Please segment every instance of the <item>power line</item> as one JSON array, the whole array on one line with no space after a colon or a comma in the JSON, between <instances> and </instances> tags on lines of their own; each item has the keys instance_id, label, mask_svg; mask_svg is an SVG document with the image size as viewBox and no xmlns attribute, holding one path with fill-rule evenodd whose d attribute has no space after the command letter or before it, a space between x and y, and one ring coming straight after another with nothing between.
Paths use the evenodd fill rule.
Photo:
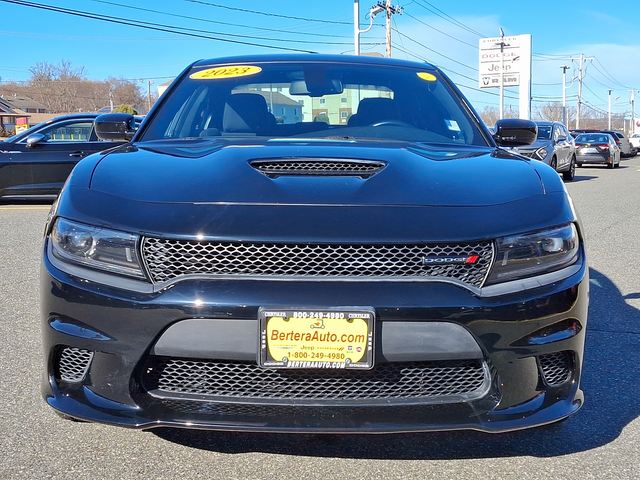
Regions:
<instances>
[{"instance_id":1,"label":"power line","mask_svg":"<svg viewBox=\"0 0 640 480\"><path fill-rule=\"evenodd\" d=\"M480 49L478 45L473 45L462 40L452 35L446 33L436 28L417 18L405 12L405 15L422 24L434 30L439 33L459 42L466 45L476 49L476 50Z\"/></svg>"},{"instance_id":2,"label":"power line","mask_svg":"<svg viewBox=\"0 0 640 480\"><path fill-rule=\"evenodd\" d=\"M347 22L324 20L315 19L300 17L290 16L270 13L251 10L235 7L231 7L227 6L199 0L186 0L195 3L196 3L213 7L254 14L266 16L273 17L297 20L309 22L313 22L331 24L346 25L353 26L353 22Z\"/></svg>"},{"instance_id":3,"label":"power line","mask_svg":"<svg viewBox=\"0 0 640 480\"><path fill-rule=\"evenodd\" d=\"M265 31L298 35L303 35L336 38L352 38L349 36L325 34L287 30L267 28L232 23L209 19L183 15L173 13L163 12L156 10L139 7L102 0L93 0L97 2L125 8L157 14L186 19L234 27L246 28Z\"/></svg>"},{"instance_id":4,"label":"power line","mask_svg":"<svg viewBox=\"0 0 640 480\"><path fill-rule=\"evenodd\" d=\"M466 64L462 62L458 61L439 52L429 47L401 32L397 31L400 36L405 38L413 42L429 51L446 59L455 63L475 71L479 70Z\"/></svg>"},{"instance_id":5,"label":"power line","mask_svg":"<svg viewBox=\"0 0 640 480\"><path fill-rule=\"evenodd\" d=\"M164 32L193 37L230 43L274 49L307 53L318 53L314 51L245 41L235 40L206 35L212 32L165 25L110 16L75 10L71 10L60 7L50 6L34 3L23 0L0 0L0 2L10 3L23 6L81 17L151 30ZM223 34L222 35L248 38L252 37L237 35ZM284 40L264 39L267 40L285 42L291 42L291 40ZM325 44L328 42L318 42ZM335 43L338 44L346 44L344 43Z\"/></svg>"},{"instance_id":6,"label":"power line","mask_svg":"<svg viewBox=\"0 0 640 480\"><path fill-rule=\"evenodd\" d=\"M596 62L605 70L605 73L601 72L597 67L598 66L594 65L594 68L600 73L611 81L624 89L630 89L630 88L624 85L619 82L612 76L606 71L606 69L599 60L599 59L595 58Z\"/></svg>"},{"instance_id":7,"label":"power line","mask_svg":"<svg viewBox=\"0 0 640 480\"><path fill-rule=\"evenodd\" d=\"M441 10L426 1L414 0L416 4L427 10L450 23L460 28L481 38L488 36L474 30L461 22L450 16ZM428 6L423 5L427 4Z\"/></svg>"}]
</instances>

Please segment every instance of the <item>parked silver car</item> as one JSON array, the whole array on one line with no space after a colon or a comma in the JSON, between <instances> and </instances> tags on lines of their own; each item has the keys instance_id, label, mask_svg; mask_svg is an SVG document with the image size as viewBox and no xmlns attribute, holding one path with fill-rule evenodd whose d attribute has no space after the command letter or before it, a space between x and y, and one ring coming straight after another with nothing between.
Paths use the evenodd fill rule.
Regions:
<instances>
[{"instance_id":1,"label":"parked silver car","mask_svg":"<svg viewBox=\"0 0 640 480\"><path fill-rule=\"evenodd\" d=\"M565 126L559 122L550 122L543 121L539 122L535 122L538 128L537 140L531 145L514 148L521 155L542 161L553 167L557 171L562 173L564 180L569 181L573 180L575 174L576 158L574 140Z\"/></svg>"},{"instance_id":2,"label":"parked silver car","mask_svg":"<svg viewBox=\"0 0 640 480\"><path fill-rule=\"evenodd\" d=\"M633 148L629 140L626 136L623 131L619 130L603 130L603 132L612 133L615 139L617 136L616 142L620 148L622 157L630 157L635 156L637 152Z\"/></svg>"}]
</instances>

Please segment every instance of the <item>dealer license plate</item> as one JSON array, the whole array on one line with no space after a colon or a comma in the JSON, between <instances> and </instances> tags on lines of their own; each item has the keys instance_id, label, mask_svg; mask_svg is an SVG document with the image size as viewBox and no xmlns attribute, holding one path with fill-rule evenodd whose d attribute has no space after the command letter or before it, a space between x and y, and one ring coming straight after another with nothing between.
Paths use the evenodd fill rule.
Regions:
<instances>
[{"instance_id":1,"label":"dealer license plate","mask_svg":"<svg viewBox=\"0 0 640 480\"><path fill-rule=\"evenodd\" d=\"M277 368L350 369L369 369L373 367L373 330L375 314L372 308L339 308L317 309L289 308L261 308L259 312L260 328L260 346L259 363L262 367Z\"/></svg>"},{"instance_id":2,"label":"dealer license plate","mask_svg":"<svg viewBox=\"0 0 640 480\"><path fill-rule=\"evenodd\" d=\"M582 148L580 151L580 153L585 154L593 153L597 153L597 148L587 147L586 148Z\"/></svg>"}]
</instances>

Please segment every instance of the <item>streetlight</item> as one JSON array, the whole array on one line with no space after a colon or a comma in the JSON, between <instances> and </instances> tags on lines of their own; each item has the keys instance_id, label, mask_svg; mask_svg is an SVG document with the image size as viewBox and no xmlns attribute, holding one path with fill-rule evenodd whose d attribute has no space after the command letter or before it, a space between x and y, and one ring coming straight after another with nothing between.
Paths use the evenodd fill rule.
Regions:
<instances>
[{"instance_id":1,"label":"streetlight","mask_svg":"<svg viewBox=\"0 0 640 480\"><path fill-rule=\"evenodd\" d=\"M612 89L608 89L608 130L611 130L611 99Z\"/></svg>"},{"instance_id":2,"label":"streetlight","mask_svg":"<svg viewBox=\"0 0 640 480\"><path fill-rule=\"evenodd\" d=\"M567 122L566 101L566 71L569 67L565 65L560 66L560 67L563 71L563 104L562 102L563 107L562 111L563 125L567 126Z\"/></svg>"},{"instance_id":3,"label":"streetlight","mask_svg":"<svg viewBox=\"0 0 640 480\"><path fill-rule=\"evenodd\" d=\"M371 7L370 12L370 25L367 29L363 30L359 30L359 4L358 0L354 0L354 55L360 55L360 34L368 32L373 26L373 20L375 16L379 13L385 9L378 5Z\"/></svg>"}]
</instances>

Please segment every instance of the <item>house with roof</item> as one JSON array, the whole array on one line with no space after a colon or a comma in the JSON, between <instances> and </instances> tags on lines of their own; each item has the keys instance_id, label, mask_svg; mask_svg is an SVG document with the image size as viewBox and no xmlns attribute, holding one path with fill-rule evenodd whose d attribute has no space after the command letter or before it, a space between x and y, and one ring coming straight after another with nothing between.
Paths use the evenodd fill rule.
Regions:
<instances>
[{"instance_id":1,"label":"house with roof","mask_svg":"<svg viewBox=\"0 0 640 480\"><path fill-rule=\"evenodd\" d=\"M0 96L0 136L10 136L18 132L17 127L24 126L24 128L28 128L28 124L30 116L28 113L16 107L11 103Z\"/></svg>"},{"instance_id":2,"label":"house with roof","mask_svg":"<svg viewBox=\"0 0 640 480\"><path fill-rule=\"evenodd\" d=\"M29 113L47 113L47 107L41 103L34 100L28 97L20 95L15 94L13 95L5 95L1 97L4 101L9 102L15 108L19 109L24 112Z\"/></svg>"}]
</instances>

